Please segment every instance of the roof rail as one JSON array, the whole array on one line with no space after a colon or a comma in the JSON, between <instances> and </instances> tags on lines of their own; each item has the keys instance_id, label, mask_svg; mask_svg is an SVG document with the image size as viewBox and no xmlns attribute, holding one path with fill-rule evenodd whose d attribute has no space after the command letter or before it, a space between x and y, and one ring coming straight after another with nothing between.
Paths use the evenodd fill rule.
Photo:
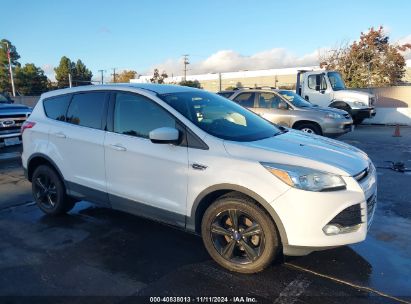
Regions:
<instances>
[{"instance_id":1,"label":"roof rail","mask_svg":"<svg viewBox=\"0 0 411 304\"><path fill-rule=\"evenodd\" d=\"M276 87L268 86L263 86L259 87L255 87L255 89L268 89L273 90L278 89Z\"/></svg>"},{"instance_id":2,"label":"roof rail","mask_svg":"<svg viewBox=\"0 0 411 304\"><path fill-rule=\"evenodd\" d=\"M232 90L235 90L249 89L253 89L255 88L247 87L237 87Z\"/></svg>"}]
</instances>

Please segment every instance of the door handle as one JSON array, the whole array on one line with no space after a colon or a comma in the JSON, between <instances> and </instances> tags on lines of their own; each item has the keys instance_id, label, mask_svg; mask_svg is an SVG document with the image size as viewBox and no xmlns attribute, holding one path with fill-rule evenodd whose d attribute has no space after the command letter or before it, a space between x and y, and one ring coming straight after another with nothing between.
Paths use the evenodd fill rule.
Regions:
<instances>
[{"instance_id":1,"label":"door handle","mask_svg":"<svg viewBox=\"0 0 411 304\"><path fill-rule=\"evenodd\" d=\"M65 134L61 132L56 132L58 133L54 133L55 136L61 138L66 138L66 135Z\"/></svg>"},{"instance_id":2,"label":"door handle","mask_svg":"<svg viewBox=\"0 0 411 304\"><path fill-rule=\"evenodd\" d=\"M110 147L115 150L118 151L127 151L127 149L123 146L120 144L110 144Z\"/></svg>"}]
</instances>

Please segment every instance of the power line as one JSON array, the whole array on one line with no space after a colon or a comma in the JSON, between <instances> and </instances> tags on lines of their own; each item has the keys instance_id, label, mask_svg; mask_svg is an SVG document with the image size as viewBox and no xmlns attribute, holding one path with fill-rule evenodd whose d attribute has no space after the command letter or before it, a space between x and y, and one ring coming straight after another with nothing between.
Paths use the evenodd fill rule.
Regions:
<instances>
[{"instance_id":1,"label":"power line","mask_svg":"<svg viewBox=\"0 0 411 304\"><path fill-rule=\"evenodd\" d=\"M188 56L190 55L186 54L184 55L183 56L184 72L184 79L182 80L186 81L187 71L187 65L189 65L190 64L188 58Z\"/></svg>"},{"instance_id":2,"label":"power line","mask_svg":"<svg viewBox=\"0 0 411 304\"><path fill-rule=\"evenodd\" d=\"M99 70L97 71L101 73L101 84L105 83L104 82L104 72L106 72L106 70Z\"/></svg>"},{"instance_id":3,"label":"power line","mask_svg":"<svg viewBox=\"0 0 411 304\"><path fill-rule=\"evenodd\" d=\"M116 74L117 76L116 72L116 68L112 68L113 72L111 75L113 76L113 82L116 83Z\"/></svg>"}]
</instances>

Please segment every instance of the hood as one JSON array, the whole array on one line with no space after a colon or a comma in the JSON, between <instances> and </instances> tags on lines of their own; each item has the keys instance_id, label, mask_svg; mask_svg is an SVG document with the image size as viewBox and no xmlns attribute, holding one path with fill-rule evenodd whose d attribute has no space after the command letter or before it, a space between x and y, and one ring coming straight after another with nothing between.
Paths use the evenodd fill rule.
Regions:
<instances>
[{"instance_id":1,"label":"hood","mask_svg":"<svg viewBox=\"0 0 411 304\"><path fill-rule=\"evenodd\" d=\"M369 99L375 97L374 95L367 92L358 91L352 90L340 90L334 92L334 99L337 100L347 101L351 102L358 101L365 103L367 105L369 105Z\"/></svg>"},{"instance_id":2,"label":"hood","mask_svg":"<svg viewBox=\"0 0 411 304\"><path fill-rule=\"evenodd\" d=\"M241 143L229 141L224 142L227 152L234 157L253 159L260 162L270 162L305 167L345 176L354 176L369 166L369 158L364 152L348 144L320 136L307 134L299 131L289 130L288 132L269 138L253 142Z\"/></svg>"},{"instance_id":3,"label":"hood","mask_svg":"<svg viewBox=\"0 0 411 304\"><path fill-rule=\"evenodd\" d=\"M0 111L4 110L11 111L30 111L33 110L29 107L21 104L10 104L0 103Z\"/></svg>"}]
</instances>

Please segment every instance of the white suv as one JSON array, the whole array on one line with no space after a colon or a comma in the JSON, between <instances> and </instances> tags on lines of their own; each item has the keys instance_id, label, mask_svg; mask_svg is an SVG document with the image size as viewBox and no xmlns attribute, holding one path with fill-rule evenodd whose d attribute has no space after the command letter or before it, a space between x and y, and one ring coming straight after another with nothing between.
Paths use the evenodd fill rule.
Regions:
<instances>
[{"instance_id":1,"label":"white suv","mask_svg":"<svg viewBox=\"0 0 411 304\"><path fill-rule=\"evenodd\" d=\"M376 170L366 154L356 148L337 141L276 126L237 104L216 94L197 89L169 85L131 84L81 87L54 91L43 94L29 119L22 128L24 150L22 158L27 177L32 183L33 195L39 207L47 214L55 215L69 211L77 200L87 200L100 205L168 223L202 235L205 246L212 257L221 265L233 271L252 273L264 269L281 252L290 255L303 255L312 251L363 241L366 235L376 205Z\"/></svg>"}]
</instances>

